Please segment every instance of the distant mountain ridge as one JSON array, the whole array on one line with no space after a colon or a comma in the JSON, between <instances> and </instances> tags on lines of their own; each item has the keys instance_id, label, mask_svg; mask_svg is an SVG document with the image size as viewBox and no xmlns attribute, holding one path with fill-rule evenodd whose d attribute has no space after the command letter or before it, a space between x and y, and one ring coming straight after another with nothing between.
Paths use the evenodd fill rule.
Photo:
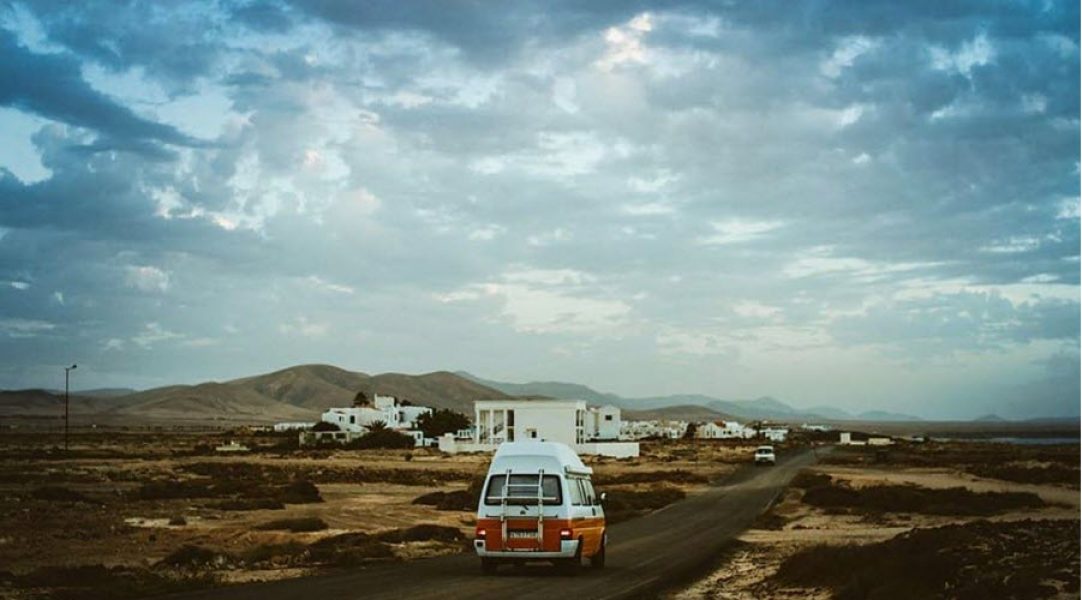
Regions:
<instances>
[{"instance_id":1,"label":"distant mountain ridge","mask_svg":"<svg viewBox=\"0 0 1082 600\"><path fill-rule=\"evenodd\" d=\"M502 399L509 395L444 371L415 375L392 373L373 375L345 370L334 366L317 364L296 366L264 374L222 382L167 386L120 395L72 395L70 405L73 414L117 420L184 422L228 421L243 422L314 421L328 408L351 405L358 391L388 395L420 405L454 410L469 415L473 414L473 402L480 398ZM63 394L42 390L0 391L0 416L56 417L62 414Z\"/></svg>"},{"instance_id":2,"label":"distant mountain ridge","mask_svg":"<svg viewBox=\"0 0 1082 600\"><path fill-rule=\"evenodd\" d=\"M584 400L593 405L615 405L626 411L629 418L662 418L705 421L722 419L800 421L838 420L911 421L917 417L881 411L871 411L855 415L833 407L818 407L814 410L798 410L775 398L763 397L750 400L727 400L699 394L630 398L598 391L581 384L554 381L515 383L487 380L465 372L440 371L417 375L390 373L372 375L323 364L306 364L227 381L161 387L137 392L120 389L93 390L72 393L71 414L97 416L104 419L179 422L245 422L314 421L327 408L350 405L357 391L390 395L421 405L449 409L472 416L474 400L525 396ZM0 416L55 417L63 413L62 393L42 390L0 391Z\"/></svg>"},{"instance_id":3,"label":"distant mountain ridge","mask_svg":"<svg viewBox=\"0 0 1082 600\"><path fill-rule=\"evenodd\" d=\"M512 395L535 395L561 399L580 399L596 405L612 404L635 414L649 413L681 406L681 411L669 411L670 413L685 412L691 407L703 407L714 412L717 416L704 415L704 420L730 418L750 420L852 420L885 421L921 421L919 417L905 414L882 411L869 411L854 415L840 408L824 406L800 410L772 397L766 396L750 400L725 400L701 394L686 394L655 397L627 398L615 394L599 392L585 385L561 382L547 382L509 383L485 379L463 371L457 371L457 375Z\"/></svg>"}]
</instances>

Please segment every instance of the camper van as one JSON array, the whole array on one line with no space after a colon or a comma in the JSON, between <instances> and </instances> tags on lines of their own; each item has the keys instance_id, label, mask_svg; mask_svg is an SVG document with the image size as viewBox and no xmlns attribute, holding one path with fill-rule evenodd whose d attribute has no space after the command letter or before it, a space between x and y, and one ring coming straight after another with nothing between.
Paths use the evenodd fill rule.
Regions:
<instances>
[{"instance_id":1,"label":"camper van","mask_svg":"<svg viewBox=\"0 0 1082 600\"><path fill-rule=\"evenodd\" d=\"M521 565L529 561L549 561L568 571L577 571L585 558L593 568L603 568L605 563L606 525L602 503L604 496L596 493L591 481L592 469L584 465L578 455L565 444L539 440L501 443L492 461L478 506L475 545L484 574L493 574L501 564Z\"/></svg>"}]
</instances>

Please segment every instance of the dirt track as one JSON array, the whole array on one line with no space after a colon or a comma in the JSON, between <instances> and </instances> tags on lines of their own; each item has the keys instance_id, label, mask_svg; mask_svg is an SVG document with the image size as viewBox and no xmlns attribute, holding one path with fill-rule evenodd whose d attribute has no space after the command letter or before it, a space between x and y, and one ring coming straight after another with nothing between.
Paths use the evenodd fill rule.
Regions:
<instances>
[{"instance_id":1,"label":"dirt track","mask_svg":"<svg viewBox=\"0 0 1082 600\"><path fill-rule=\"evenodd\" d=\"M481 576L477 557L469 554L384 565L329 575L216 589L170 597L197 600L272 600L326 598L406 599L445 598L540 598L621 598L649 596L708 567L724 545L748 526L766 507L799 469L816 461L812 453L808 451L783 458L777 467L759 469L747 468L722 485L646 516L613 526L609 531L608 565L602 572L585 569L576 577L562 576L546 566L528 566L518 570L502 569L497 576Z\"/></svg>"}]
</instances>

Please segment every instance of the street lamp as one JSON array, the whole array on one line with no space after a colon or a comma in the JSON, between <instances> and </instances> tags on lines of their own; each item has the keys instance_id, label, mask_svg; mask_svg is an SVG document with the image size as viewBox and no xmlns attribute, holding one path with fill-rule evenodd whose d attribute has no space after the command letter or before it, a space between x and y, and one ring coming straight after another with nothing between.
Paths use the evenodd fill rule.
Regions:
<instances>
[{"instance_id":1,"label":"street lamp","mask_svg":"<svg viewBox=\"0 0 1082 600\"><path fill-rule=\"evenodd\" d=\"M68 451L69 445L69 377L70 371L76 369L78 365L74 364L70 367L64 367L65 373L65 414L64 416L65 420L64 435L65 451Z\"/></svg>"}]
</instances>

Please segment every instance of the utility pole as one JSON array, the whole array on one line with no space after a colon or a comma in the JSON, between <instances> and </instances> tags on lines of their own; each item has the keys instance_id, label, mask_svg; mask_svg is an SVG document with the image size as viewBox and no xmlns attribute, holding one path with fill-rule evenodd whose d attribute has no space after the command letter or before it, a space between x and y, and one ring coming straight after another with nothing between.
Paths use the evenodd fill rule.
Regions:
<instances>
[{"instance_id":1,"label":"utility pole","mask_svg":"<svg viewBox=\"0 0 1082 600\"><path fill-rule=\"evenodd\" d=\"M65 412L64 417L65 421L64 426L64 442L65 452L67 452L69 448L69 377L70 371L76 369L78 365L74 364L70 367L65 367Z\"/></svg>"}]
</instances>

